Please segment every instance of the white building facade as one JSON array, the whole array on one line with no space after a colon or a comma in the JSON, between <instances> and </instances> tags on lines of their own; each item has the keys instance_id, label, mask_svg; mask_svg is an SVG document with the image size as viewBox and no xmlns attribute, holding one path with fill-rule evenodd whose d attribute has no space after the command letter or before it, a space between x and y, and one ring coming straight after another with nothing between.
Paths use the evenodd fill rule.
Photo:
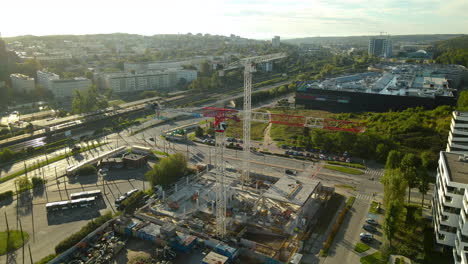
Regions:
<instances>
[{"instance_id":1,"label":"white building facade","mask_svg":"<svg viewBox=\"0 0 468 264\"><path fill-rule=\"evenodd\" d=\"M468 223L466 222L468 213L468 155L463 155L447 152L440 152L439 164L438 168L433 200L433 218L435 235L437 243L447 247L452 247L454 259L456 264L468 264Z\"/></svg>"},{"instance_id":2,"label":"white building facade","mask_svg":"<svg viewBox=\"0 0 468 264\"><path fill-rule=\"evenodd\" d=\"M446 151L459 154L468 154L468 112L453 111L453 117L451 122L450 129L447 146Z\"/></svg>"},{"instance_id":3,"label":"white building facade","mask_svg":"<svg viewBox=\"0 0 468 264\"><path fill-rule=\"evenodd\" d=\"M48 88L52 91L56 98L72 97L75 89L81 91L85 90L92 85L92 81L86 78L74 78L74 79L52 80L50 82L50 88Z\"/></svg>"},{"instance_id":4,"label":"white building facade","mask_svg":"<svg viewBox=\"0 0 468 264\"><path fill-rule=\"evenodd\" d=\"M61 78L57 74L45 71L37 71L37 83L43 87L50 90L51 88L51 81L54 80L58 80Z\"/></svg>"},{"instance_id":5,"label":"white building facade","mask_svg":"<svg viewBox=\"0 0 468 264\"><path fill-rule=\"evenodd\" d=\"M13 90L16 92L30 92L34 91L35 87L35 83L34 78L21 74L11 74L10 76Z\"/></svg>"},{"instance_id":6,"label":"white building facade","mask_svg":"<svg viewBox=\"0 0 468 264\"><path fill-rule=\"evenodd\" d=\"M183 78L188 83L196 79L197 77L197 71L193 70L175 70L163 71L155 71L138 74L124 73L112 73L104 76L104 86L111 89L115 92L119 93L123 93L135 91L154 90L165 89L173 87Z\"/></svg>"}]
</instances>

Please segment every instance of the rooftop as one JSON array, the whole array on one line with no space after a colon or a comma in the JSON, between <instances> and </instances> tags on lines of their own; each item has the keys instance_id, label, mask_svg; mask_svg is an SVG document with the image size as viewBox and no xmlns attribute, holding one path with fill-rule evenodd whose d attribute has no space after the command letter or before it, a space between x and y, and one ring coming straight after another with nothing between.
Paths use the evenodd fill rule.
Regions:
<instances>
[{"instance_id":1,"label":"rooftop","mask_svg":"<svg viewBox=\"0 0 468 264\"><path fill-rule=\"evenodd\" d=\"M304 177L300 177L288 175L285 175L267 190L264 194L265 197L275 200L290 203L301 206L306 202L313 193L317 191L321 181L316 180L312 180L308 178Z\"/></svg>"},{"instance_id":2,"label":"rooftop","mask_svg":"<svg viewBox=\"0 0 468 264\"><path fill-rule=\"evenodd\" d=\"M465 156L448 152L442 152L444 158L447 166L449 176L451 181L460 183L464 184L468 184L468 156Z\"/></svg>"},{"instance_id":3,"label":"rooftop","mask_svg":"<svg viewBox=\"0 0 468 264\"><path fill-rule=\"evenodd\" d=\"M228 257L221 255L212 251L203 259L203 263L212 264L222 264L227 262L228 258Z\"/></svg>"}]
</instances>

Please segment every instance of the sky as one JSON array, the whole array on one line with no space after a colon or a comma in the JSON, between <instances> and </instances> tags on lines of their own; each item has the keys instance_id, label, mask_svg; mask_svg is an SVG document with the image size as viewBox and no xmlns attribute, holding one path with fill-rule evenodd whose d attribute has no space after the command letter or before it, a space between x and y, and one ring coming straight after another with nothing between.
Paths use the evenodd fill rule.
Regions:
<instances>
[{"instance_id":1,"label":"sky","mask_svg":"<svg viewBox=\"0 0 468 264\"><path fill-rule=\"evenodd\" d=\"M449 34L468 33L468 0L266 0L151 0L81 0L77 1L57 0L0 0L0 32L2 36L7 37L30 34L35 35L82 34L112 33L119 32L145 35L166 34L204 33L224 35L234 34L249 38L267 39L279 34L282 39L303 37L322 36L378 35L381 31L393 35L418 34Z\"/></svg>"}]
</instances>

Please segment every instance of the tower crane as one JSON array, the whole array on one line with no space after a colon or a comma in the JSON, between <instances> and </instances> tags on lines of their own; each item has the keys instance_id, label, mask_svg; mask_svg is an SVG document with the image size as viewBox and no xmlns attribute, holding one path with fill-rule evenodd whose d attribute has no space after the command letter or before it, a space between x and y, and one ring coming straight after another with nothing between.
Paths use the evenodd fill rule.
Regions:
<instances>
[{"instance_id":1,"label":"tower crane","mask_svg":"<svg viewBox=\"0 0 468 264\"><path fill-rule=\"evenodd\" d=\"M213 125L215 132L215 155L214 164L216 183L215 187L216 197L216 207L215 211L216 221L216 233L219 237L223 237L226 233L226 218L227 196L225 180L224 178L225 174L224 154L225 146L225 133L229 119L237 122L243 121L245 126L246 119L250 122L252 121L257 122L286 125L300 127L314 128L338 131L344 131L358 133L365 131L365 124L357 122L331 119L293 115L278 114L240 110L210 107L198 108L184 108L168 110L158 109L158 116L161 111L166 112L188 115L195 117L210 117L214 118ZM250 153L250 147L244 140L244 154L246 150Z\"/></svg>"},{"instance_id":2,"label":"tower crane","mask_svg":"<svg viewBox=\"0 0 468 264\"><path fill-rule=\"evenodd\" d=\"M267 55L245 58L241 60L241 64L244 66L244 94L243 109L243 136L244 140L243 161L241 179L243 183L248 182L250 175L250 151L251 117L251 105L252 83L252 77L254 72L256 72L256 64L263 63L282 58L286 57L286 53L276 53Z\"/></svg>"}]
</instances>

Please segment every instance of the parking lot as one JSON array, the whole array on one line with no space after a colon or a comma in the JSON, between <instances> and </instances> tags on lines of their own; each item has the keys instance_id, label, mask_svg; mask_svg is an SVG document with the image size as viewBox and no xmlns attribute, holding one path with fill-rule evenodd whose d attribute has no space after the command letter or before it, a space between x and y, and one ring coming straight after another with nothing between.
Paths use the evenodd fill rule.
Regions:
<instances>
[{"instance_id":1,"label":"parking lot","mask_svg":"<svg viewBox=\"0 0 468 264\"><path fill-rule=\"evenodd\" d=\"M143 181L145 173L148 169L123 169L108 172L104 178L96 175L77 178L59 178L58 182L54 181L49 181L46 188L32 192L22 194L17 201L14 201L10 204L1 206L1 209L6 213L10 228L19 229L19 221L21 221L22 228L30 234L30 239L31 251L34 262L48 255L54 253L54 246L73 233L76 232L90 220L100 215L109 210L116 212L114 203L115 199L123 193L133 189L142 189L148 185ZM69 199L71 193L87 191L100 190L103 194L103 198L92 207L75 208L49 214L46 211L45 206L47 202L55 202ZM18 263L22 261L23 257L20 250L10 256L0 256L0 262L6 262L7 258L11 261L14 256ZM0 220L0 226L6 226L6 222L4 216ZM29 260L29 255L25 255L25 259Z\"/></svg>"}]
</instances>

